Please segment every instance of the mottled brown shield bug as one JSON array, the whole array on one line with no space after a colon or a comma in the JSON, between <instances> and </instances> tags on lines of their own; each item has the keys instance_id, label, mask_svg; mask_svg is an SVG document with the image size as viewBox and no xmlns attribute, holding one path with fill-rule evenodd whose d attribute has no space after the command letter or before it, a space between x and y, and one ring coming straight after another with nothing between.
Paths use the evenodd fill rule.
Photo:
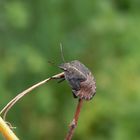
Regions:
<instances>
[{"instance_id":1,"label":"mottled brown shield bug","mask_svg":"<svg viewBox=\"0 0 140 140\"><path fill-rule=\"evenodd\" d=\"M80 99L90 100L95 95L96 91L96 83L94 78L92 74L88 68L83 64L79 61L77 60L76 60L62 64L58 67L64 71L64 76L66 77L64 77L68 82L72 89L72 94L73 92L74 97L78 97Z\"/></svg>"}]
</instances>

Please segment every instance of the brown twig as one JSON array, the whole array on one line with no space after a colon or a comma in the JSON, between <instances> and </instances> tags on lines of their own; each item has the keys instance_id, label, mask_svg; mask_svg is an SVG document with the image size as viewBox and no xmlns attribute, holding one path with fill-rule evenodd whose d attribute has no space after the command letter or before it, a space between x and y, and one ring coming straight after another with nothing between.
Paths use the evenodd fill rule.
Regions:
<instances>
[{"instance_id":1,"label":"brown twig","mask_svg":"<svg viewBox=\"0 0 140 140\"><path fill-rule=\"evenodd\" d=\"M64 73L63 72L58 74L57 74L40 82L32 86L20 93L9 102L0 112L0 115L3 114L4 121L8 112L18 100L19 100L24 96L36 88L40 86L53 79L59 79L64 77Z\"/></svg>"},{"instance_id":2,"label":"brown twig","mask_svg":"<svg viewBox=\"0 0 140 140\"><path fill-rule=\"evenodd\" d=\"M74 131L77 125L79 116L80 115L80 111L83 103L83 100L81 99L79 99L77 106L76 111L74 115L74 117L71 123L70 124L68 133L65 139L66 140L71 140L73 136Z\"/></svg>"}]
</instances>

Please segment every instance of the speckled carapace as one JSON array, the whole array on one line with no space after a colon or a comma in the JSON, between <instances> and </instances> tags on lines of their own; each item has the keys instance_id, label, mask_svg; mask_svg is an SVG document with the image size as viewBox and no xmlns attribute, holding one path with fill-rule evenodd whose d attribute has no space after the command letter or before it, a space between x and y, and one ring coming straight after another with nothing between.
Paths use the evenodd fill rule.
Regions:
<instances>
[{"instance_id":1,"label":"speckled carapace","mask_svg":"<svg viewBox=\"0 0 140 140\"><path fill-rule=\"evenodd\" d=\"M68 82L72 89L72 94L73 92L74 97L78 97L80 99L90 100L95 95L96 91L96 83L94 77L88 68L83 64L79 61L77 60L76 60L62 64L58 67L64 71L64 74L65 78Z\"/></svg>"}]
</instances>

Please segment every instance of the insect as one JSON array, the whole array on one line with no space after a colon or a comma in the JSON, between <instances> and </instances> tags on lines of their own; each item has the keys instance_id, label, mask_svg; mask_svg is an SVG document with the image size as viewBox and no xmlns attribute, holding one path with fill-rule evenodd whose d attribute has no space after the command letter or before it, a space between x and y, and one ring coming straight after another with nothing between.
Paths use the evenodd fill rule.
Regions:
<instances>
[{"instance_id":1,"label":"insect","mask_svg":"<svg viewBox=\"0 0 140 140\"><path fill-rule=\"evenodd\" d=\"M88 68L83 64L79 61L77 60L76 60L62 64L58 67L64 71L64 77L67 82L68 80L68 82L72 89L72 92L75 98L83 99L88 100L93 99L91 98L95 95L96 91L96 83L94 78L92 74Z\"/></svg>"}]
</instances>

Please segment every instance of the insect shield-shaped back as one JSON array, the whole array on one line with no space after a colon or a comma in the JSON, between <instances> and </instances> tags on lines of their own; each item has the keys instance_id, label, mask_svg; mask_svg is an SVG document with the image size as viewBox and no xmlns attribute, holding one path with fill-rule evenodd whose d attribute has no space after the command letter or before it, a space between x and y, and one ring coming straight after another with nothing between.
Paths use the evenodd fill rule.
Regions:
<instances>
[{"instance_id":1,"label":"insect shield-shaped back","mask_svg":"<svg viewBox=\"0 0 140 140\"><path fill-rule=\"evenodd\" d=\"M95 95L96 91L96 85L95 80L92 74L87 67L77 60L76 60L66 63L61 64L59 67L60 68L64 71L65 78L68 82L72 88L72 90L74 97L79 97L77 98L88 100L93 99L91 98Z\"/></svg>"}]
</instances>

